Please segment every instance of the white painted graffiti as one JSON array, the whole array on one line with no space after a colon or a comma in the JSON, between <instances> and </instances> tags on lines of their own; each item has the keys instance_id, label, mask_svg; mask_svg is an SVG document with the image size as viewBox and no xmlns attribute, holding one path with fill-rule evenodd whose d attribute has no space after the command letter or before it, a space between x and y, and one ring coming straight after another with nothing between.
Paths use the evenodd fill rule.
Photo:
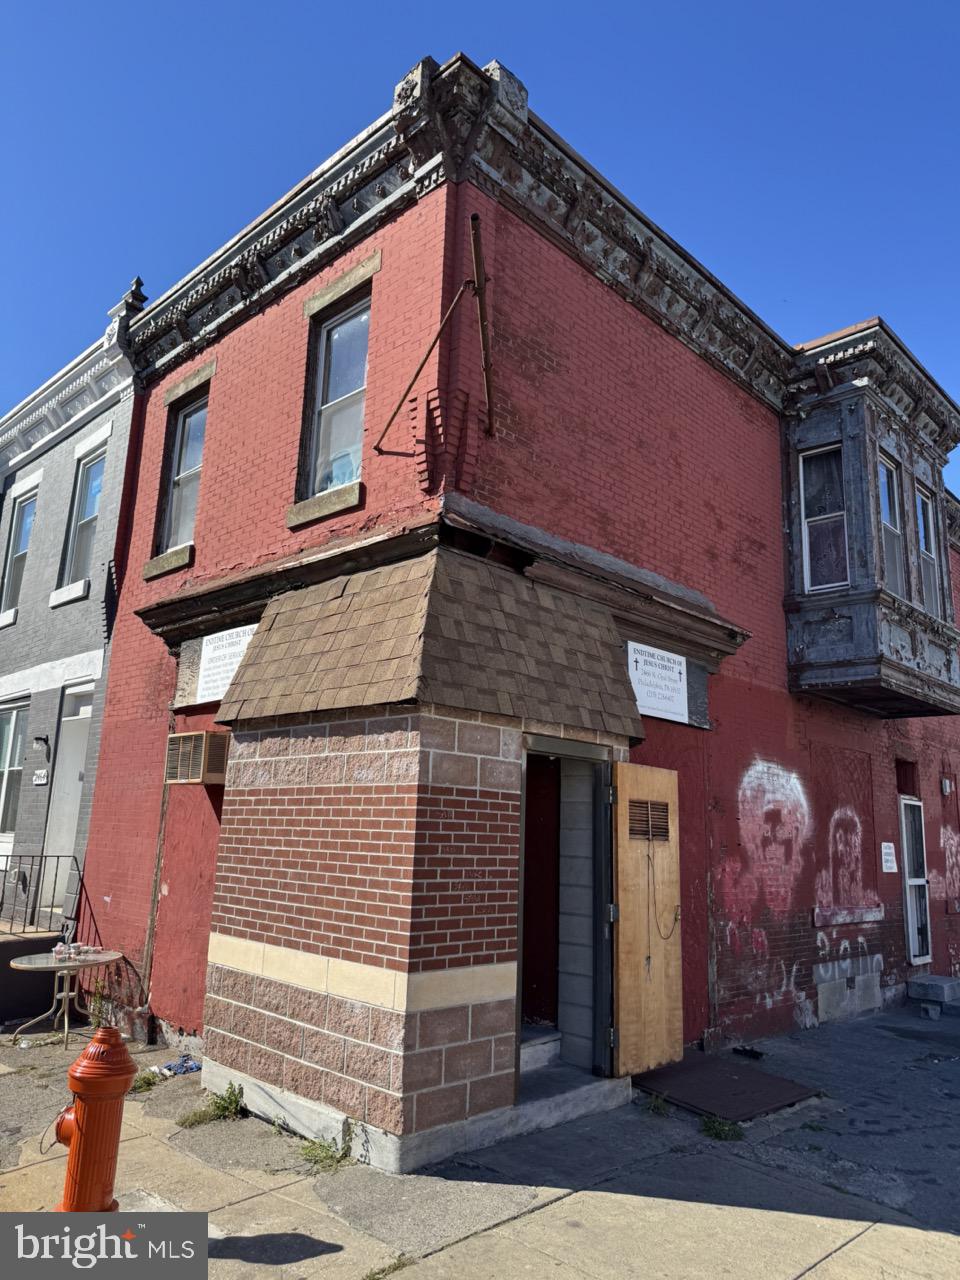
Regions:
<instances>
[{"instance_id":1,"label":"white painted graffiti","mask_svg":"<svg viewBox=\"0 0 960 1280\"><path fill-rule=\"evenodd\" d=\"M945 896L951 899L960 899L960 835L950 825L943 825L941 829L941 844L944 852L946 877Z\"/></svg>"},{"instance_id":2,"label":"white painted graffiti","mask_svg":"<svg viewBox=\"0 0 960 1280\"><path fill-rule=\"evenodd\" d=\"M785 914L791 906L796 883L802 871L802 850L807 838L810 825L810 811L805 791L799 776L774 762L757 760L745 772L740 783L738 799L739 827L744 857L734 882L727 885L729 904L745 913L758 904L765 904L777 917Z\"/></svg>"},{"instance_id":3,"label":"white painted graffiti","mask_svg":"<svg viewBox=\"0 0 960 1280\"><path fill-rule=\"evenodd\" d=\"M866 905L863 886L863 837L861 820L855 810L848 806L842 806L833 813L829 826L826 866L817 873L815 889L817 906L823 909L838 907L855 907Z\"/></svg>"},{"instance_id":4,"label":"white painted graffiti","mask_svg":"<svg viewBox=\"0 0 960 1280\"><path fill-rule=\"evenodd\" d=\"M837 943L837 931L833 930L831 937L822 931L817 934L817 949L820 962L813 967L814 984L818 984L882 973L884 966L883 955L877 952L871 953L866 938L861 934L853 941L848 938L842 938Z\"/></svg>"},{"instance_id":5,"label":"white painted graffiti","mask_svg":"<svg viewBox=\"0 0 960 1280\"><path fill-rule=\"evenodd\" d=\"M805 992L796 985L799 963L771 956L767 930L755 923L761 915L778 920L785 918L792 906L797 882L803 870L803 848L810 832L810 809L800 776L775 762L757 759L742 775L738 793L740 855L724 861L719 878L719 895L727 918L726 944L735 966L734 985L752 995L755 1005L769 1009L784 1003L794 1003L796 1020L806 1027L816 1020Z\"/></svg>"}]
</instances>

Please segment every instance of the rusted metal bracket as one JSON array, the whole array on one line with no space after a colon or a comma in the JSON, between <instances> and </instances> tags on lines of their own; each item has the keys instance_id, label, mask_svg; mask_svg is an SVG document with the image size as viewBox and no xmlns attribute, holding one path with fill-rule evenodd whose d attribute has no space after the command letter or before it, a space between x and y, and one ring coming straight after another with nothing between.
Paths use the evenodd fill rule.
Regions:
<instances>
[{"instance_id":1,"label":"rusted metal bracket","mask_svg":"<svg viewBox=\"0 0 960 1280\"><path fill-rule=\"evenodd\" d=\"M466 292L470 292L476 297L481 345L481 358L486 404L486 434L492 434L491 406L492 402L491 365L490 361L485 296L486 281L480 236L480 215L471 214L471 236L475 278L465 279L442 318L439 326L426 351L373 447L376 453L384 454L383 442L406 401Z\"/></svg>"}]
</instances>

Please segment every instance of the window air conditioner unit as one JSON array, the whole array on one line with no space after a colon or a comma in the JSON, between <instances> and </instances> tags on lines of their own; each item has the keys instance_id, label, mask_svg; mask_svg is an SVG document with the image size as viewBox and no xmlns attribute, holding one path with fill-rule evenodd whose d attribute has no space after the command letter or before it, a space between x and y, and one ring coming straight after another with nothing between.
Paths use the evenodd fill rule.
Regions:
<instances>
[{"instance_id":1,"label":"window air conditioner unit","mask_svg":"<svg viewBox=\"0 0 960 1280\"><path fill-rule=\"evenodd\" d=\"M164 782L168 784L181 783L224 784L230 734L217 732L194 732L168 735Z\"/></svg>"}]
</instances>

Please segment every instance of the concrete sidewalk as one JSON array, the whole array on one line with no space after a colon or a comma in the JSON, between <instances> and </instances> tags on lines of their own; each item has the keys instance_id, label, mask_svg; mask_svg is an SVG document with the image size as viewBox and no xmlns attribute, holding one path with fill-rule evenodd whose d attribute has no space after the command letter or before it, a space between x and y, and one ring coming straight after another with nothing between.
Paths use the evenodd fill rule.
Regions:
<instances>
[{"instance_id":1,"label":"concrete sidewalk","mask_svg":"<svg viewBox=\"0 0 960 1280\"><path fill-rule=\"evenodd\" d=\"M791 1278L957 1277L960 1273L960 1210L955 1191L960 1132L960 1024L927 1024L906 1010L764 1042L764 1066L829 1090L830 1095L745 1128L743 1141L714 1142L702 1134L696 1117L678 1113L661 1117L640 1104L499 1144L415 1175L396 1177L356 1164L319 1174L303 1161L300 1140L252 1118L183 1129L175 1119L196 1103L200 1089L195 1077L167 1081L128 1102L116 1186L124 1209L201 1209L210 1214L210 1276L343 1277L368 1280L404 1266L410 1278L614 1277ZM66 1099L64 1076L80 1045L14 1050L0 1042L0 1130L0 1210L53 1207L62 1189L65 1155L39 1149L40 1132ZM168 1059L169 1050L133 1050L141 1065Z\"/></svg>"}]
</instances>

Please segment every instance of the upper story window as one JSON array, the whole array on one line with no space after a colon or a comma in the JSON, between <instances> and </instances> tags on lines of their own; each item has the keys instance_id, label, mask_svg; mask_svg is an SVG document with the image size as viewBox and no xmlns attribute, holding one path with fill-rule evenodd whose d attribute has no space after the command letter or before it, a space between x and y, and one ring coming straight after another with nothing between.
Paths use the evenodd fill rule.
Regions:
<instances>
[{"instance_id":1,"label":"upper story window","mask_svg":"<svg viewBox=\"0 0 960 1280\"><path fill-rule=\"evenodd\" d=\"M173 437L164 528L161 551L190 544L193 539L207 416L207 400L206 396L181 408L177 414Z\"/></svg>"},{"instance_id":2,"label":"upper story window","mask_svg":"<svg viewBox=\"0 0 960 1280\"><path fill-rule=\"evenodd\" d=\"M316 390L310 444L309 494L314 495L360 480L370 312L370 301L366 301L322 324L317 335L315 386Z\"/></svg>"},{"instance_id":3,"label":"upper story window","mask_svg":"<svg viewBox=\"0 0 960 1280\"><path fill-rule=\"evenodd\" d=\"M842 470L842 449L838 446L801 455L801 492L805 589L811 591L846 585L848 581L846 518Z\"/></svg>"},{"instance_id":4,"label":"upper story window","mask_svg":"<svg viewBox=\"0 0 960 1280\"><path fill-rule=\"evenodd\" d=\"M931 496L918 487L916 496L917 510L917 523L923 602L925 610L935 616L940 616L938 569L937 565L938 551L933 503Z\"/></svg>"},{"instance_id":5,"label":"upper story window","mask_svg":"<svg viewBox=\"0 0 960 1280\"><path fill-rule=\"evenodd\" d=\"M77 469L66 558L62 585L68 585L89 578L94 540L99 510L106 455L102 452L80 462Z\"/></svg>"},{"instance_id":6,"label":"upper story window","mask_svg":"<svg viewBox=\"0 0 960 1280\"><path fill-rule=\"evenodd\" d=\"M878 474L881 512L884 570L884 583L889 590L901 598L905 597L904 580L904 567L899 476L897 467L881 457Z\"/></svg>"},{"instance_id":7,"label":"upper story window","mask_svg":"<svg viewBox=\"0 0 960 1280\"><path fill-rule=\"evenodd\" d=\"M3 613L18 606L28 549L36 512L37 493L33 492L17 498L14 505L4 573L1 607Z\"/></svg>"}]
</instances>

